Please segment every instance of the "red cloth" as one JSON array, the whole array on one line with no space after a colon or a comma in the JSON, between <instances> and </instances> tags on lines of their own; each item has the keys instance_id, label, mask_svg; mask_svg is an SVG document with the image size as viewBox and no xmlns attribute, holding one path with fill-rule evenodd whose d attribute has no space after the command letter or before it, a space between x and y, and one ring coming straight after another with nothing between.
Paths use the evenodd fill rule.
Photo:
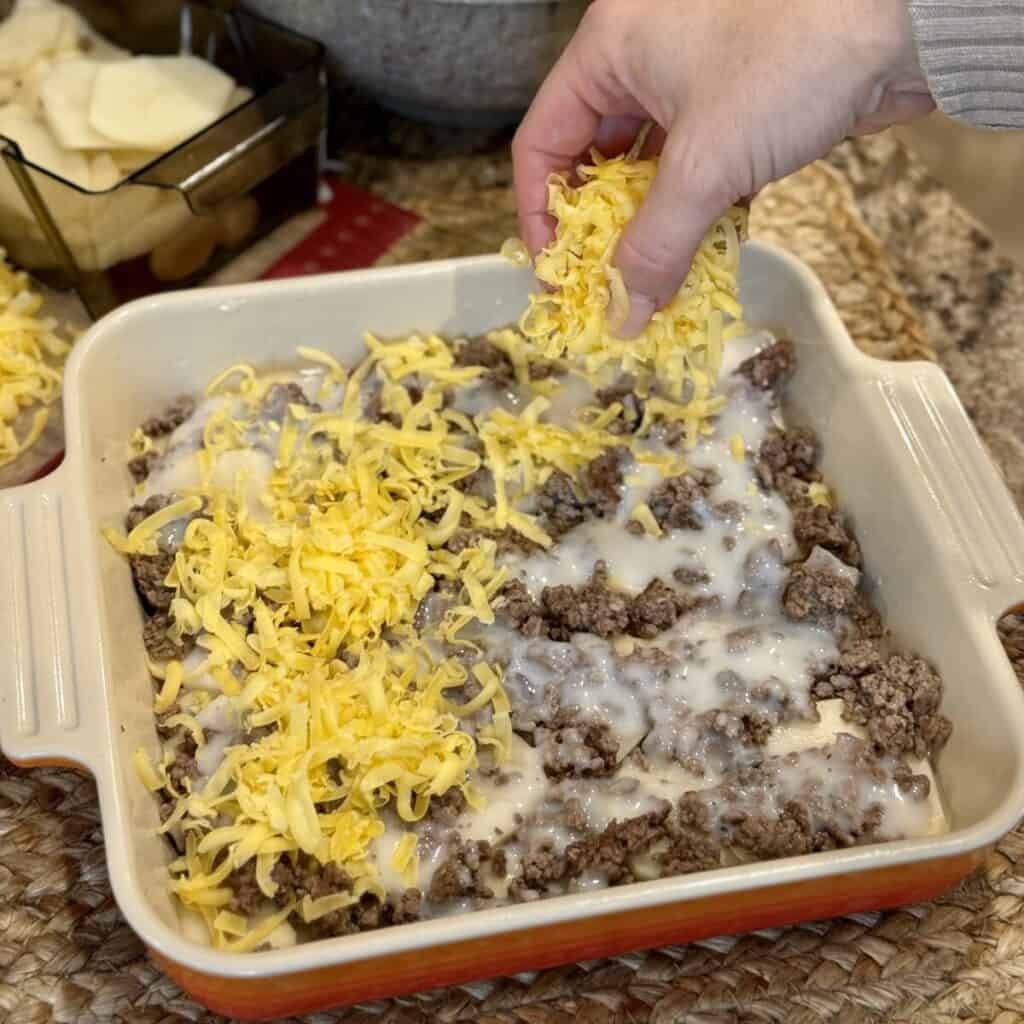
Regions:
<instances>
[{"instance_id":1,"label":"red cloth","mask_svg":"<svg viewBox=\"0 0 1024 1024\"><path fill-rule=\"evenodd\" d=\"M369 267L393 245L420 221L417 215L352 186L337 178L330 178L325 183L332 193L331 199L320 207L326 214L326 220L305 239L263 274L263 279L283 278Z\"/></svg>"}]
</instances>

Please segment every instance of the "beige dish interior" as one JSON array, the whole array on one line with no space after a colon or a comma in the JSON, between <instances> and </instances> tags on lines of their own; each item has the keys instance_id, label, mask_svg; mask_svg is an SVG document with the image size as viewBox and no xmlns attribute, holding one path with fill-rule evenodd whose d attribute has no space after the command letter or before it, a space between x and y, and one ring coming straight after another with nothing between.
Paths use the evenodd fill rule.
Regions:
<instances>
[{"instance_id":1,"label":"beige dish interior","mask_svg":"<svg viewBox=\"0 0 1024 1024\"><path fill-rule=\"evenodd\" d=\"M100 538L99 527L119 521L129 486L124 442L138 422L180 394L199 391L216 371L240 359L265 367L291 363L298 344L320 347L351 363L360 356L364 329L386 337L424 329L452 335L477 333L516 320L531 284L529 273L490 257L150 298L123 308L94 326L68 363L65 408L69 451L63 467L40 483L0 493L0 647L11 655L0 664L0 737L5 754L21 761L63 757L86 766L98 779L111 880L120 906L142 939L180 963L224 975L277 974L574 918L961 853L994 842L1024 813L1024 697L994 633L997 616L1024 596L1024 523L943 373L932 365L879 363L856 352L818 281L799 262L768 245L751 244L743 250L742 291L749 322L785 333L799 345L799 372L790 390L789 419L814 427L824 442L824 470L860 537L881 608L900 643L931 658L946 680L945 710L954 723L954 735L935 765L953 830L948 835L733 868L437 920L271 952L241 955L216 952L183 938L166 885L167 846L156 834L156 804L136 779L130 757L139 745L157 751L140 628L140 612L127 566Z\"/></svg>"}]
</instances>

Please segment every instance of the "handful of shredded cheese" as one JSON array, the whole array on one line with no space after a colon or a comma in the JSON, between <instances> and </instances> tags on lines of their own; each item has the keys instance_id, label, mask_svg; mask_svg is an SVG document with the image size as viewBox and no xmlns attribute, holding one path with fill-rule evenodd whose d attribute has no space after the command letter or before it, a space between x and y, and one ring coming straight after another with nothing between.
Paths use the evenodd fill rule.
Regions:
<instances>
[{"instance_id":1,"label":"handful of shredded cheese","mask_svg":"<svg viewBox=\"0 0 1024 1024\"><path fill-rule=\"evenodd\" d=\"M624 283L612 261L619 238L644 199L657 171L658 159L637 160L628 155L606 160L594 153L594 164L577 169L581 184L573 186L560 175L549 181L549 209L557 222L555 240L536 258L535 276L552 290L535 292L520 322L521 331L549 358L577 355L592 372L612 363L637 376L654 375L673 401L706 403L711 399L721 365L723 341L744 331L737 283L741 234L745 228L745 211L734 207L717 221L701 244L684 284L639 337L627 340L616 338L609 320L613 310L623 310L627 301ZM502 251L516 262L521 262L522 248L508 243ZM716 408L704 408L697 418L713 413Z\"/></svg>"},{"instance_id":2,"label":"handful of shredded cheese","mask_svg":"<svg viewBox=\"0 0 1024 1024\"><path fill-rule=\"evenodd\" d=\"M10 464L41 436L49 417L48 406L59 398L61 391L61 367L70 345L58 336L56 321L37 317L43 299L30 289L27 274L12 270L0 249L0 467ZM22 412L37 406L30 423L19 436L17 422Z\"/></svg>"}]
</instances>

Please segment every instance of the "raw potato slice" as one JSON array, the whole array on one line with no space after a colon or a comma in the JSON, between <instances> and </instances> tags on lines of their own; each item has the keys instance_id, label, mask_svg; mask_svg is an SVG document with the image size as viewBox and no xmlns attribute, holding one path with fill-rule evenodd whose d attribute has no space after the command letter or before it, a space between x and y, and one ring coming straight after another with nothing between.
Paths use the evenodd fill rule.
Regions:
<instances>
[{"instance_id":1,"label":"raw potato slice","mask_svg":"<svg viewBox=\"0 0 1024 1024\"><path fill-rule=\"evenodd\" d=\"M29 67L41 56L54 51L65 29L68 18L66 10L55 4L19 0L13 11L0 25L0 73L20 73Z\"/></svg>"},{"instance_id":2,"label":"raw potato slice","mask_svg":"<svg viewBox=\"0 0 1024 1024\"><path fill-rule=\"evenodd\" d=\"M49 74L54 64L53 60L49 57L41 57L18 76L16 92L13 102L25 108L38 118L42 118L42 108L40 96L40 90L42 83Z\"/></svg>"},{"instance_id":3,"label":"raw potato slice","mask_svg":"<svg viewBox=\"0 0 1024 1024\"><path fill-rule=\"evenodd\" d=\"M228 97L225 109L225 112L236 109L249 101L254 95L253 90L243 85L236 85Z\"/></svg>"},{"instance_id":4,"label":"raw potato slice","mask_svg":"<svg viewBox=\"0 0 1024 1024\"><path fill-rule=\"evenodd\" d=\"M85 188L90 188L89 164L82 155L64 149L59 146L44 124L32 116L31 112L20 106L13 104L0 109L0 134L16 141L26 159L41 168Z\"/></svg>"},{"instance_id":5,"label":"raw potato slice","mask_svg":"<svg viewBox=\"0 0 1024 1024\"><path fill-rule=\"evenodd\" d=\"M108 153L97 153L90 158L90 186L92 191L103 192L115 187L123 179L124 175Z\"/></svg>"},{"instance_id":6,"label":"raw potato slice","mask_svg":"<svg viewBox=\"0 0 1024 1024\"><path fill-rule=\"evenodd\" d=\"M90 186L88 162L79 154L60 149L45 126L22 107L12 104L0 109L0 134L16 141L26 160L87 190ZM69 233L83 217L85 208L78 193L49 176L30 170L37 188L57 222ZM15 181L5 167L0 173L0 217L13 216L23 218L29 231L35 236L39 231L32 213Z\"/></svg>"},{"instance_id":7,"label":"raw potato slice","mask_svg":"<svg viewBox=\"0 0 1024 1024\"><path fill-rule=\"evenodd\" d=\"M92 127L89 120L90 101L97 73L101 65L97 62L81 58L70 58L54 63L40 86L39 91L44 117L57 140L65 149L80 150L109 150L116 144Z\"/></svg>"},{"instance_id":8,"label":"raw potato slice","mask_svg":"<svg viewBox=\"0 0 1024 1024\"><path fill-rule=\"evenodd\" d=\"M144 149L170 149L197 133L221 116L234 86L234 80L211 64L192 56L173 57L142 57L102 65L96 76L90 109L90 123L94 129L125 147Z\"/></svg>"}]
</instances>

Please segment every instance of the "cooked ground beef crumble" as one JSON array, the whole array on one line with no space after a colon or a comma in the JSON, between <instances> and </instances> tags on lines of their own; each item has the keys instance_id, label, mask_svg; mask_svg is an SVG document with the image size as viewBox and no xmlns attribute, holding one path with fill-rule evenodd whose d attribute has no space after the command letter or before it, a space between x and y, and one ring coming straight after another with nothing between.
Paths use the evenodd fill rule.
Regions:
<instances>
[{"instance_id":1,"label":"cooked ground beef crumble","mask_svg":"<svg viewBox=\"0 0 1024 1024\"><path fill-rule=\"evenodd\" d=\"M625 376L592 396L597 407L621 409L608 429L613 442L573 475L552 467L528 509L555 541L550 550L511 528L487 529L465 516L439 549L452 557L486 539L510 570L496 603L496 624L448 649L469 669L485 654L502 664L518 754L502 765L483 744L474 787L437 793L412 828L420 843L418 885L399 884L386 864L377 865L388 894L368 894L309 923L292 918L298 938L308 940L389 926L451 912L708 869L739 860L794 856L899 837L904 825L867 793L900 793L907 821L926 813L932 783L916 766L942 749L952 728L940 710L942 680L924 659L891 649L859 575L863 553L841 512L810 497L821 480L819 442L807 428L768 426L748 445L742 471L724 466L726 447L714 449L720 468L688 457L680 425L662 422L641 430L648 399ZM346 870L303 853L288 853L272 868L273 895L258 886L255 857L228 874L229 912L256 917L321 896L359 892ZM170 574L181 529L161 540L157 554L131 556L131 572L144 610L144 645L154 662L188 658L197 638L172 626ZM769 423L797 363L794 345L778 341L742 362L731 380L732 400L757 403L762 422ZM483 384L510 395L518 387L513 362L497 344L478 337L453 346L456 367L481 367ZM163 728L172 755L167 773L177 791L188 792L212 772L190 732ZM126 531L177 499L175 494L146 494L145 485L164 455L158 449L133 459L128 468L146 496L125 516ZM825 707L844 722L828 744L779 754L773 745L781 734L814 724ZM682 454L688 471L638 484L631 444ZM295 405L319 412L296 381L275 382L262 397L262 416L280 427ZM439 579L421 605L417 623L437 622L459 592L459 581ZM184 399L142 426L148 436L163 440L190 418L196 404ZM485 465L456 482L467 499L493 500L495 479ZM370 379L363 394L363 417L400 425L400 416L383 410L380 380ZM257 628L252 613L227 601L221 614L246 637ZM242 722L232 743L254 742L273 733L274 726ZM449 698L455 711L483 692L473 677ZM479 788L496 812L485 833L473 830L480 815ZM642 500L662 535L630 514ZM561 372L553 363L531 365L534 380ZM327 774L340 787L346 766L335 757ZM337 660L354 670L359 656L341 649ZM411 402L422 396L421 381L405 381ZM322 813L340 809L343 802L332 798L317 806ZM422 515L438 524L446 509L434 506ZM489 712L471 722L471 733L489 723ZM479 439L467 438L466 449L481 452ZM275 609L273 589L262 600Z\"/></svg>"}]
</instances>

